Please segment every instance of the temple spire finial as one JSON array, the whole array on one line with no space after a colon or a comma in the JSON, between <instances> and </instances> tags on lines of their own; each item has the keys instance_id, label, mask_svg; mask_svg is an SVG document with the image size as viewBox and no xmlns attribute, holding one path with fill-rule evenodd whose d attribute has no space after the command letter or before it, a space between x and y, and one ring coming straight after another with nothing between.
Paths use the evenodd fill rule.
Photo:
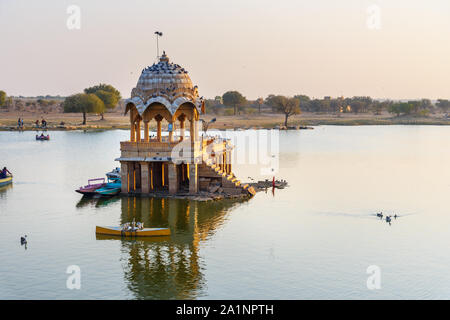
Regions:
<instances>
[{"instance_id":1,"label":"temple spire finial","mask_svg":"<svg viewBox=\"0 0 450 320\"><path fill-rule=\"evenodd\" d=\"M166 51L163 51L163 55L160 57L160 61L163 62L167 62L168 64L169 60L169 59L165 52Z\"/></svg>"}]
</instances>

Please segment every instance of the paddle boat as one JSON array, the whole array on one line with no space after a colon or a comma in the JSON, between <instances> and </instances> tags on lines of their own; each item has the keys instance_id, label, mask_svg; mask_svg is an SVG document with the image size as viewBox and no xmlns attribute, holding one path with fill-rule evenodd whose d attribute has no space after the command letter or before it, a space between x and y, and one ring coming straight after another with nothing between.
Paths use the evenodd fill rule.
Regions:
<instances>
[{"instance_id":1,"label":"paddle boat","mask_svg":"<svg viewBox=\"0 0 450 320\"><path fill-rule=\"evenodd\" d=\"M8 174L5 178L0 178L0 187L2 187L8 185L12 183L12 180L13 176Z\"/></svg>"},{"instance_id":2,"label":"paddle boat","mask_svg":"<svg viewBox=\"0 0 450 320\"><path fill-rule=\"evenodd\" d=\"M36 135L36 140L44 141L45 140L50 140L50 136L47 134L46 136L42 134L40 135Z\"/></svg>"},{"instance_id":3,"label":"paddle boat","mask_svg":"<svg viewBox=\"0 0 450 320\"><path fill-rule=\"evenodd\" d=\"M81 194L86 195L94 195L96 190L105 186L106 185L105 180L105 178L97 178L95 179L89 179L88 181L88 185L87 185L76 190L75 191Z\"/></svg>"},{"instance_id":4,"label":"paddle boat","mask_svg":"<svg viewBox=\"0 0 450 320\"><path fill-rule=\"evenodd\" d=\"M113 196L119 194L121 191L121 180L118 180L119 179L107 183L102 187L94 191L95 193L104 196Z\"/></svg>"},{"instance_id":5,"label":"paddle boat","mask_svg":"<svg viewBox=\"0 0 450 320\"><path fill-rule=\"evenodd\" d=\"M130 228L132 229L121 227L96 226L96 234L103 235L113 236L130 237L145 237L166 236L170 236L170 229L168 228Z\"/></svg>"}]
</instances>

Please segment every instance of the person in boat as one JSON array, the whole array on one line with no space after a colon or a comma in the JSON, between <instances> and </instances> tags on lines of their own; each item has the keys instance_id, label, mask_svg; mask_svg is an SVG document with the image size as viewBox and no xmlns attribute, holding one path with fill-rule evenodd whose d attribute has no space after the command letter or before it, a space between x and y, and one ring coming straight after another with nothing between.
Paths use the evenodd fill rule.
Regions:
<instances>
[{"instance_id":1,"label":"person in boat","mask_svg":"<svg viewBox=\"0 0 450 320\"><path fill-rule=\"evenodd\" d=\"M41 133L40 138L44 138L45 137L43 133Z\"/></svg>"},{"instance_id":2,"label":"person in boat","mask_svg":"<svg viewBox=\"0 0 450 320\"><path fill-rule=\"evenodd\" d=\"M0 173L0 178L2 179L6 178L8 173L11 175L12 175L6 167L4 167Z\"/></svg>"}]
</instances>

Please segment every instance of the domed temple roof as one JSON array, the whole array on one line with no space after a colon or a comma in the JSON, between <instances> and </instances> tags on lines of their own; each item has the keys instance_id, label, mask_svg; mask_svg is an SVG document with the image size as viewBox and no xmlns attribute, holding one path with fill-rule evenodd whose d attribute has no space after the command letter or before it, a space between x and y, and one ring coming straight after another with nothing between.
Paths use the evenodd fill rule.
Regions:
<instances>
[{"instance_id":1,"label":"domed temple roof","mask_svg":"<svg viewBox=\"0 0 450 320\"><path fill-rule=\"evenodd\" d=\"M159 103L165 106L173 116L180 105L187 102L191 102L200 114L203 98L199 98L197 86L193 85L187 71L179 65L170 62L164 51L158 63L143 69L140 77L136 86L131 93L131 98L126 101L126 104L133 103L141 116L152 103Z\"/></svg>"}]
</instances>

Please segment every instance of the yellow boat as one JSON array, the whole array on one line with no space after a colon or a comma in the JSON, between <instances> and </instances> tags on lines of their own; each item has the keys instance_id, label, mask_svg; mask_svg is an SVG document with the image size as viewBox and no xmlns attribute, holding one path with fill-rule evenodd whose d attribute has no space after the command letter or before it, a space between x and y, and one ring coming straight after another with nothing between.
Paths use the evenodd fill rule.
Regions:
<instances>
[{"instance_id":1,"label":"yellow boat","mask_svg":"<svg viewBox=\"0 0 450 320\"><path fill-rule=\"evenodd\" d=\"M141 237L164 236L170 236L170 228L145 228L141 230L137 229L136 231L122 231L122 227L108 227L96 226L96 234L108 235L112 236L133 237Z\"/></svg>"},{"instance_id":2,"label":"yellow boat","mask_svg":"<svg viewBox=\"0 0 450 320\"><path fill-rule=\"evenodd\" d=\"M0 181L0 187L5 186L11 183L12 183L12 176L8 176L5 178L1 178Z\"/></svg>"}]
</instances>

